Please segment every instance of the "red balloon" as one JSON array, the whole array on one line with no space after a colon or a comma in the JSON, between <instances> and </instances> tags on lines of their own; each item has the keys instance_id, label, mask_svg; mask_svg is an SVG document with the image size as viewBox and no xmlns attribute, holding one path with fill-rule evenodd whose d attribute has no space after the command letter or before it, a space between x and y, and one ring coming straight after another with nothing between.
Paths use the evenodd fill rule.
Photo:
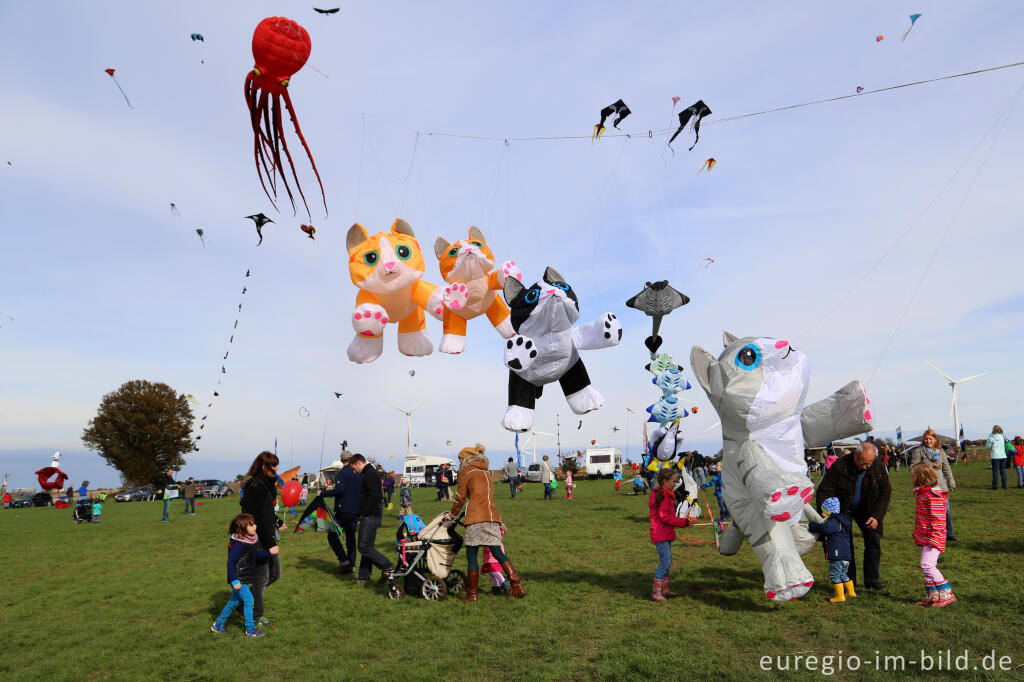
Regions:
<instances>
[{"instance_id":1,"label":"red balloon","mask_svg":"<svg viewBox=\"0 0 1024 682\"><path fill-rule=\"evenodd\" d=\"M295 480L291 480L285 484L282 490L281 497L282 502L285 507L290 507L294 505L299 501L302 489L301 484Z\"/></svg>"}]
</instances>

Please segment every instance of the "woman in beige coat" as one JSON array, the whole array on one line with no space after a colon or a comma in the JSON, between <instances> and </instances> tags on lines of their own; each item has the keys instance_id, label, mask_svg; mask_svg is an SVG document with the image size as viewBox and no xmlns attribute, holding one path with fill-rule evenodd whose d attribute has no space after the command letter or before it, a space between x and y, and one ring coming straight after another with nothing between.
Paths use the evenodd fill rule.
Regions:
<instances>
[{"instance_id":1,"label":"woman in beige coat","mask_svg":"<svg viewBox=\"0 0 1024 682\"><path fill-rule=\"evenodd\" d=\"M466 529L465 541L468 571L466 596L458 601L475 602L478 598L478 586L480 573L479 560L479 547L488 546L492 555L502 566L511 584L511 589L507 596L511 598L520 598L526 595L516 570L501 548L501 520L493 500L494 487L484 446L478 444L473 447L464 448L459 452L460 464L458 476L458 489L447 517L456 518L464 506L466 511L464 522Z\"/></svg>"}]
</instances>

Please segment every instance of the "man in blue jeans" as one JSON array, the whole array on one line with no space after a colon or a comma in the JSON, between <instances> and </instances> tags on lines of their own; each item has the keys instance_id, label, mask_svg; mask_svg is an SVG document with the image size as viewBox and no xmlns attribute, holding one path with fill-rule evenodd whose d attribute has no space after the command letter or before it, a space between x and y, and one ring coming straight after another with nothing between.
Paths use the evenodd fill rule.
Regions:
<instances>
[{"instance_id":1,"label":"man in blue jeans","mask_svg":"<svg viewBox=\"0 0 1024 682\"><path fill-rule=\"evenodd\" d=\"M325 497L334 497L334 512L335 520L345 536L344 548L340 536L334 528L329 528L328 537L329 544L339 561L339 567L334 573L341 574L352 573L355 565L357 544L357 533L362 483L362 478L351 466L351 453L345 452L342 456L343 468L339 471L334 488L322 491L321 495Z\"/></svg>"},{"instance_id":2,"label":"man in blue jeans","mask_svg":"<svg viewBox=\"0 0 1024 682\"><path fill-rule=\"evenodd\" d=\"M381 478L375 467L366 465L366 459L360 454L354 454L349 463L356 474L361 474L362 480L359 515L358 548L361 556L356 583L362 584L370 580L372 569L375 565L382 573L382 580L387 578L394 569L390 561L375 548L377 530L381 524L384 498Z\"/></svg>"},{"instance_id":3,"label":"man in blue jeans","mask_svg":"<svg viewBox=\"0 0 1024 682\"><path fill-rule=\"evenodd\" d=\"M509 457L507 462L503 468L503 472L510 487L511 499L515 499L517 492L516 486L518 482L519 476L518 468L514 462L512 457Z\"/></svg>"}]
</instances>

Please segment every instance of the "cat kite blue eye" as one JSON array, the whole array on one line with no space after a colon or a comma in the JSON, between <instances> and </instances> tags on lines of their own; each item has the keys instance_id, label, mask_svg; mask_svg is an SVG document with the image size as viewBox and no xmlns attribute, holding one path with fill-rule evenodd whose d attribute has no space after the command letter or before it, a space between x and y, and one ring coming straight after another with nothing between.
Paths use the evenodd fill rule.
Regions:
<instances>
[{"instance_id":1,"label":"cat kite blue eye","mask_svg":"<svg viewBox=\"0 0 1024 682\"><path fill-rule=\"evenodd\" d=\"M563 282L556 282L552 285L558 288L566 291L570 289L569 285Z\"/></svg>"},{"instance_id":2,"label":"cat kite blue eye","mask_svg":"<svg viewBox=\"0 0 1024 682\"><path fill-rule=\"evenodd\" d=\"M749 344L740 349L736 356L735 361L737 366L746 371L751 371L757 368L762 363L762 354L760 348L754 344Z\"/></svg>"},{"instance_id":3,"label":"cat kite blue eye","mask_svg":"<svg viewBox=\"0 0 1024 682\"><path fill-rule=\"evenodd\" d=\"M525 294L525 301L530 304L536 303L539 297L539 289L532 288Z\"/></svg>"},{"instance_id":4,"label":"cat kite blue eye","mask_svg":"<svg viewBox=\"0 0 1024 682\"><path fill-rule=\"evenodd\" d=\"M448 255L450 257L454 257L457 255L458 251L458 247L453 247L453 248L449 250Z\"/></svg>"},{"instance_id":5,"label":"cat kite blue eye","mask_svg":"<svg viewBox=\"0 0 1024 682\"><path fill-rule=\"evenodd\" d=\"M370 266L375 266L379 260L379 253L375 250L364 254L363 259L364 264Z\"/></svg>"},{"instance_id":6,"label":"cat kite blue eye","mask_svg":"<svg viewBox=\"0 0 1024 682\"><path fill-rule=\"evenodd\" d=\"M398 258L404 261L409 259L412 254L412 250L409 246L405 245L400 245L396 248L395 252Z\"/></svg>"},{"instance_id":7,"label":"cat kite blue eye","mask_svg":"<svg viewBox=\"0 0 1024 682\"><path fill-rule=\"evenodd\" d=\"M481 242L477 241L471 241L473 242L469 242L474 246L475 246L479 248L482 248L483 244Z\"/></svg>"}]
</instances>

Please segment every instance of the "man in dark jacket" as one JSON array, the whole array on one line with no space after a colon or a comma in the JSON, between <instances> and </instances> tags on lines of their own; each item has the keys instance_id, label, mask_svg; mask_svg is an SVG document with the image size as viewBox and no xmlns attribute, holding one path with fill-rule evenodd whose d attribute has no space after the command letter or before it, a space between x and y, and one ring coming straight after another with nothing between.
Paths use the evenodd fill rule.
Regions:
<instances>
[{"instance_id":1,"label":"man in dark jacket","mask_svg":"<svg viewBox=\"0 0 1024 682\"><path fill-rule=\"evenodd\" d=\"M842 456L827 469L816 491L816 504L820 512L823 500L836 496L840 500L842 513L847 514L857 523L864 539L864 584L871 589L883 590L885 587L880 578L881 539L883 532L883 520L890 503L891 487L884 463L878 458L875 446L867 442L855 453ZM851 560L848 574L855 587L857 582L855 552L851 541Z\"/></svg>"},{"instance_id":2,"label":"man in dark jacket","mask_svg":"<svg viewBox=\"0 0 1024 682\"><path fill-rule=\"evenodd\" d=\"M174 470L168 469L166 472L158 476L153 482L153 486L156 491L157 499L163 499L163 511L162 522L169 522L170 500L168 488L176 485L172 475Z\"/></svg>"},{"instance_id":3,"label":"man in dark jacket","mask_svg":"<svg viewBox=\"0 0 1024 682\"><path fill-rule=\"evenodd\" d=\"M382 571L382 579L387 577L394 569L390 561L375 548L376 534L382 520L383 494L381 477L375 467L366 465L365 458L359 454L354 454L349 464L356 473L361 475L362 480L359 512L360 516L358 531L358 549L361 556L356 583L364 583L370 580L373 565Z\"/></svg>"},{"instance_id":4,"label":"man in dark jacket","mask_svg":"<svg viewBox=\"0 0 1024 682\"><path fill-rule=\"evenodd\" d=\"M321 495L325 497L334 497L334 512L335 520L345 534L345 547L342 547L341 536L332 528L328 529L328 542L339 561L339 567L335 572L339 574L351 573L355 564L357 544L357 530L362 484L362 477L351 467L351 455L342 457L345 464L338 473L334 488L322 491Z\"/></svg>"}]
</instances>

